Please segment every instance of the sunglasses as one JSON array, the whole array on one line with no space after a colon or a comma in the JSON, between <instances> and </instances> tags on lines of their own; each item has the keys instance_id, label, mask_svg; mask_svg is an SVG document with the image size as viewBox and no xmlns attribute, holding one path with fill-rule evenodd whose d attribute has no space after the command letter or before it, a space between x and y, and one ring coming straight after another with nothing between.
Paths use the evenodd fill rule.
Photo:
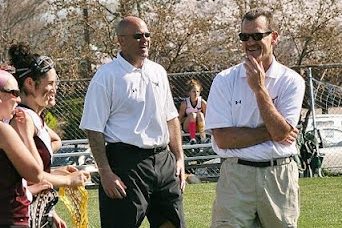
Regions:
<instances>
[{"instance_id":1,"label":"sunglasses","mask_svg":"<svg viewBox=\"0 0 342 228\"><path fill-rule=\"evenodd\" d=\"M0 88L0 92L2 92L10 94L16 97L19 97L20 95L20 90L16 90L12 89L14 90L9 90L2 88L1 90Z\"/></svg>"},{"instance_id":2,"label":"sunglasses","mask_svg":"<svg viewBox=\"0 0 342 228\"><path fill-rule=\"evenodd\" d=\"M151 36L150 32L146 32L144 33L136 33L132 35L120 35L123 36L132 36L134 39L139 40L144 37L145 38L149 38Z\"/></svg>"},{"instance_id":3,"label":"sunglasses","mask_svg":"<svg viewBox=\"0 0 342 228\"><path fill-rule=\"evenodd\" d=\"M272 31L267 31L269 32L261 33L239 33L239 37L241 41L248 41L251 36L253 40L258 41L262 40L265 37L272 33Z\"/></svg>"}]
</instances>

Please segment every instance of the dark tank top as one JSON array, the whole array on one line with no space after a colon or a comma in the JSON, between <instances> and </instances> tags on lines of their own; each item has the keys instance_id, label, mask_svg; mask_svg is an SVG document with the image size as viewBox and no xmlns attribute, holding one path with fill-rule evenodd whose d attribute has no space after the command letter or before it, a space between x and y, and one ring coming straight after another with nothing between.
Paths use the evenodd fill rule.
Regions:
<instances>
[{"instance_id":1,"label":"dark tank top","mask_svg":"<svg viewBox=\"0 0 342 228\"><path fill-rule=\"evenodd\" d=\"M7 156L4 151L0 148L0 171L1 175L0 182L0 226L9 225L28 226L28 222L29 218L28 211L29 205L30 203L26 196L25 190L22 184L22 178L16 170Z\"/></svg>"},{"instance_id":2,"label":"dark tank top","mask_svg":"<svg viewBox=\"0 0 342 228\"><path fill-rule=\"evenodd\" d=\"M43 163L44 169L44 171L50 173L51 169L51 156L49 151L44 143L38 136L34 136L34 141L37 149L39 153Z\"/></svg>"}]
</instances>

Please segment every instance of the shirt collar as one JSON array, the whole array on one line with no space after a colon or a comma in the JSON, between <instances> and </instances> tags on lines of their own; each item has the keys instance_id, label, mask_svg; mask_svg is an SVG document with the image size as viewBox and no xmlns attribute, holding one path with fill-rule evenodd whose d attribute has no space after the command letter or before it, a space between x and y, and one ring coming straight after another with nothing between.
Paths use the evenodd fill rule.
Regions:
<instances>
[{"instance_id":1,"label":"shirt collar","mask_svg":"<svg viewBox=\"0 0 342 228\"><path fill-rule=\"evenodd\" d=\"M276 60L273 54L272 58L272 62L269 68L266 72L266 77L273 78L278 78L280 74L279 73L279 64ZM242 67L240 76L242 77L246 77L246 72L245 68L242 63L241 65Z\"/></svg>"},{"instance_id":2,"label":"shirt collar","mask_svg":"<svg viewBox=\"0 0 342 228\"><path fill-rule=\"evenodd\" d=\"M142 71L144 68L144 63L142 69L138 68L137 68L127 61L122 57L121 52L119 52L117 56L117 59L119 63L125 71L130 72Z\"/></svg>"}]
</instances>

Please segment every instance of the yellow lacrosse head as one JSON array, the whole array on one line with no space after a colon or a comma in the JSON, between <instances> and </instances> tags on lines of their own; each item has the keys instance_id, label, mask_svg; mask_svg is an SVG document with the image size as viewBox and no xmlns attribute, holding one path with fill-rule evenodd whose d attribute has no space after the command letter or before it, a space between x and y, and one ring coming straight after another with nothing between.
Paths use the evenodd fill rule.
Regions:
<instances>
[{"instance_id":1,"label":"yellow lacrosse head","mask_svg":"<svg viewBox=\"0 0 342 228\"><path fill-rule=\"evenodd\" d=\"M87 228L88 226L88 194L87 190L83 187L79 186L80 187L60 187L59 190L59 198L64 204L67 208L69 212L72 219L73 227L78 228Z\"/></svg>"}]
</instances>

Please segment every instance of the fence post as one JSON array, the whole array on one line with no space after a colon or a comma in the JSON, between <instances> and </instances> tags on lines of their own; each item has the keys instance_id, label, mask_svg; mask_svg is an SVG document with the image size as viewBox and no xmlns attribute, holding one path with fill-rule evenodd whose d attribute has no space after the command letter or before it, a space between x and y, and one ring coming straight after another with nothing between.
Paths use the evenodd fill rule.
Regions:
<instances>
[{"instance_id":1,"label":"fence post","mask_svg":"<svg viewBox=\"0 0 342 228\"><path fill-rule=\"evenodd\" d=\"M321 137L318 129L317 128L316 120L315 107L315 99L313 81L312 73L312 69L310 66L308 69L308 74L310 91L311 109L312 117L312 121L314 136L315 140L316 154L312 159L310 162L310 163L314 163L314 164L317 169L318 170L312 170L316 172L311 174L314 176L316 174L317 176L322 177L321 159L322 155L320 152L320 146L318 140L321 140Z\"/></svg>"},{"instance_id":2,"label":"fence post","mask_svg":"<svg viewBox=\"0 0 342 228\"><path fill-rule=\"evenodd\" d=\"M316 124L315 107L315 103L314 90L312 76L312 69L313 68L309 67L307 72L308 72L309 83L310 91L311 110L312 116L312 123L315 134L316 134L317 127Z\"/></svg>"}]
</instances>

